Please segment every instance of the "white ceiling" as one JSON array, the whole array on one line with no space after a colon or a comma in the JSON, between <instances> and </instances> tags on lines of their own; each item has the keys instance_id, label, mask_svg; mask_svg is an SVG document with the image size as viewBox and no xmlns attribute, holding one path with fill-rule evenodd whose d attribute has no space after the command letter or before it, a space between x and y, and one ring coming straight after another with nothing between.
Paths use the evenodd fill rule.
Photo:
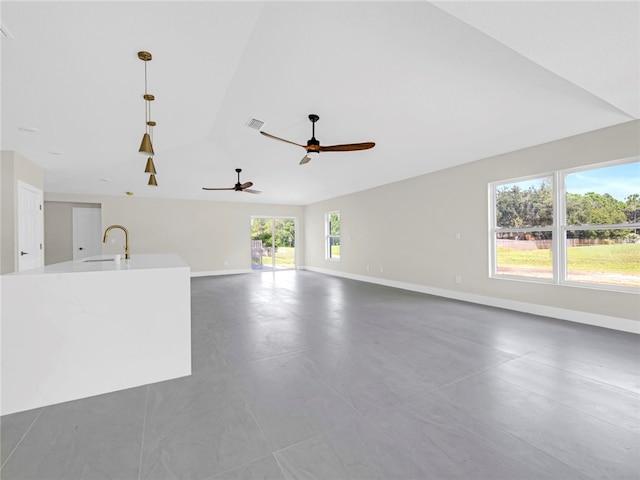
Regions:
<instances>
[{"instance_id":1,"label":"white ceiling","mask_svg":"<svg viewBox=\"0 0 640 480\"><path fill-rule=\"evenodd\" d=\"M2 38L1 76L2 100L1 149L19 152L45 169L45 191L122 195L129 190L140 196L304 205L494 155L640 118L640 3L636 1L508 2L305 2L179 1L110 2L1 1L1 24L13 38ZM320 115L315 134L323 145L375 141L374 149L357 152L327 152L303 167L297 164L305 153L302 148L269 139L244 125L251 117L264 121L263 131L303 144L312 136L308 113ZM153 53L148 66L149 92L157 96L152 107L158 188L147 186L146 157L136 153L144 130L144 64L136 55L141 49ZM230 187L236 182L235 168L243 168L242 181L252 181L261 194L201 191L201 187ZM37 134L20 129L35 126Z\"/></svg>"}]
</instances>

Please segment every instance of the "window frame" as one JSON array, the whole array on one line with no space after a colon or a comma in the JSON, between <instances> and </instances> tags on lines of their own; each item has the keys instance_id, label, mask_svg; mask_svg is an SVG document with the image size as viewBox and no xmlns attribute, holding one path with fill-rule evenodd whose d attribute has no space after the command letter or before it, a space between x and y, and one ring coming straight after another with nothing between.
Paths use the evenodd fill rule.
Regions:
<instances>
[{"instance_id":1,"label":"window frame","mask_svg":"<svg viewBox=\"0 0 640 480\"><path fill-rule=\"evenodd\" d=\"M634 229L640 228L640 222L625 224L597 225L567 225L567 218L566 186L565 180L568 175L580 172L640 162L640 157L631 157L622 159L547 172L514 178L489 182L489 278L503 280L510 280L548 284L638 293L638 287L590 282L580 282L568 279L567 254L567 231L588 230ZM497 226L496 191L498 186L545 178L551 176L553 185L553 222L551 226L545 227L506 228ZM533 231L550 231L552 236L551 247L553 278L543 278L520 275L497 273L497 245L496 238L498 233L513 232L530 232Z\"/></svg>"},{"instance_id":2,"label":"window frame","mask_svg":"<svg viewBox=\"0 0 640 480\"><path fill-rule=\"evenodd\" d=\"M331 235L331 217L333 214L337 214L339 220L341 219L340 210L333 210L325 213L325 259L330 261L341 262L341 254L337 258L332 255L332 239L337 238L339 241L341 236L341 230L339 235Z\"/></svg>"}]
</instances>

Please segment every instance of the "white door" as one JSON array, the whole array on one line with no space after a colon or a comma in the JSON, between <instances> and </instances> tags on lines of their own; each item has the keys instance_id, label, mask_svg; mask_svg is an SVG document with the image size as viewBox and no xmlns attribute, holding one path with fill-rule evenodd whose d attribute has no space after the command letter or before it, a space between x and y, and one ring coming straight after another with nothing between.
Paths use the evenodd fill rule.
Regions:
<instances>
[{"instance_id":1,"label":"white door","mask_svg":"<svg viewBox=\"0 0 640 480\"><path fill-rule=\"evenodd\" d=\"M44 253L43 249L44 239L44 219L42 207L43 203L43 194L41 190L23 182L17 181L18 195L18 207L17 211L18 219L18 271L36 268L44 265Z\"/></svg>"},{"instance_id":2,"label":"white door","mask_svg":"<svg viewBox=\"0 0 640 480\"><path fill-rule=\"evenodd\" d=\"M95 208L73 207L72 211L73 221L73 259L75 260L92 256L98 255L102 254L101 208Z\"/></svg>"}]
</instances>

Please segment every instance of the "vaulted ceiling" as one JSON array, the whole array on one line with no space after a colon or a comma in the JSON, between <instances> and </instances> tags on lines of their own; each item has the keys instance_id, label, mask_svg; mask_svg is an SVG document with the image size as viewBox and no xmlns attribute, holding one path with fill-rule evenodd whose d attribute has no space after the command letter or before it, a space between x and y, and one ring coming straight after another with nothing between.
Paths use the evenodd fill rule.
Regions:
<instances>
[{"instance_id":1,"label":"vaulted ceiling","mask_svg":"<svg viewBox=\"0 0 640 480\"><path fill-rule=\"evenodd\" d=\"M17 151L45 169L45 191L118 195L131 190L138 196L303 205L495 155L640 118L640 4L636 1L509 2L245 1L40 2L2 1L0 8L3 37L1 42L1 149ZM320 115L315 134L322 145L375 141L374 149L355 152L325 152L305 166L297 165L306 152L299 147L267 138L246 124L251 118L264 122L262 130L304 145L311 136L310 112ZM147 186L146 157L137 152L144 129L144 64L136 55L141 49L153 53L148 65L148 89L157 99L151 104L158 187ZM261 194L203 191L201 187L231 187L236 181L235 168L243 168L241 181L252 181Z\"/></svg>"}]
</instances>

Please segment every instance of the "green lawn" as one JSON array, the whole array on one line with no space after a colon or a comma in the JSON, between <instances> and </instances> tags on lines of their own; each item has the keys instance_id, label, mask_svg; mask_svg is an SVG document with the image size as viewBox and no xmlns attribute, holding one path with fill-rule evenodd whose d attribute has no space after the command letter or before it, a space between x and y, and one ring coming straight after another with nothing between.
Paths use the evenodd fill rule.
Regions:
<instances>
[{"instance_id":1,"label":"green lawn","mask_svg":"<svg viewBox=\"0 0 640 480\"><path fill-rule=\"evenodd\" d=\"M278 247L275 255L276 261L276 266L281 267L286 266L291 267L295 267L295 247ZM272 266L272 258L269 256L262 256L263 265L268 266Z\"/></svg>"},{"instance_id":2,"label":"green lawn","mask_svg":"<svg viewBox=\"0 0 640 480\"><path fill-rule=\"evenodd\" d=\"M614 273L633 274L640 274L640 243L630 243L626 244L601 245L574 247L568 248L567 255L568 266L570 270L605 271Z\"/></svg>"},{"instance_id":3,"label":"green lawn","mask_svg":"<svg viewBox=\"0 0 640 480\"><path fill-rule=\"evenodd\" d=\"M551 252L549 249L523 250L514 249L506 247L498 247L497 252L498 266L505 266L509 265L516 266L545 267L551 267L552 263Z\"/></svg>"},{"instance_id":4,"label":"green lawn","mask_svg":"<svg viewBox=\"0 0 640 480\"><path fill-rule=\"evenodd\" d=\"M640 275L640 243L629 243L627 244L601 245L571 247L567 248L567 266L569 271L596 272L607 272L631 275ZM547 249L529 250L518 250L505 247L498 247L498 266L507 266L552 267L551 251Z\"/></svg>"}]
</instances>

